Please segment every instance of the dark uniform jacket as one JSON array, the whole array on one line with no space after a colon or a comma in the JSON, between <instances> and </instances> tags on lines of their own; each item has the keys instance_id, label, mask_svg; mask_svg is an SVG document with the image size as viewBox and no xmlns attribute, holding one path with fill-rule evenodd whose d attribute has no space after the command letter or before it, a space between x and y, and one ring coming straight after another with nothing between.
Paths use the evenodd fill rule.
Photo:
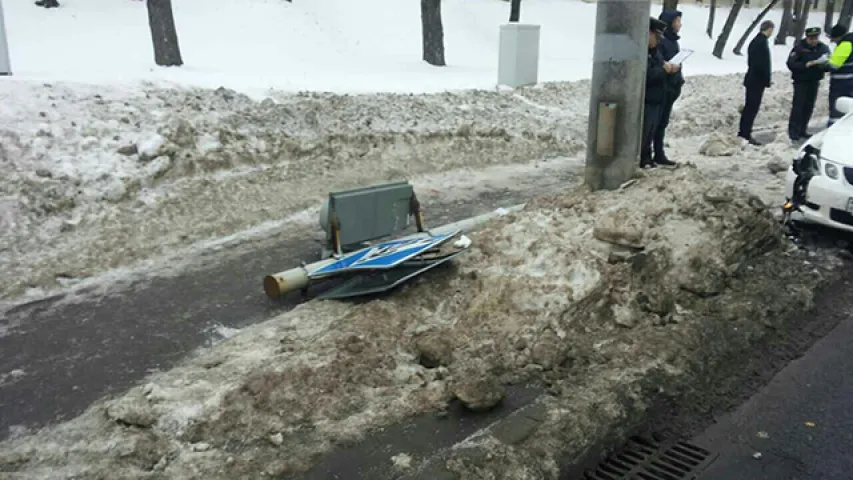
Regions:
<instances>
[{"instance_id":1,"label":"dark uniform jacket","mask_svg":"<svg viewBox=\"0 0 853 480\"><path fill-rule=\"evenodd\" d=\"M772 70L770 50L767 36L759 32L750 43L748 47L748 68L744 80L743 85L747 87L770 87Z\"/></svg>"},{"instance_id":2,"label":"dark uniform jacket","mask_svg":"<svg viewBox=\"0 0 853 480\"><path fill-rule=\"evenodd\" d=\"M824 55L829 56L830 52L829 47L825 44L821 42L814 46L809 45L804 38L796 43L790 54L786 63L788 68L792 73L792 78L795 83L814 82L818 82L824 78L825 74L825 66L819 65L807 68L806 63L816 60Z\"/></svg>"},{"instance_id":3,"label":"dark uniform jacket","mask_svg":"<svg viewBox=\"0 0 853 480\"><path fill-rule=\"evenodd\" d=\"M671 30L671 24L677 17L681 16L681 12L674 10L664 10L658 18L667 24L668 28L665 30L658 47L665 61L671 60L680 50L679 42L680 38L678 34ZM668 75L667 84L671 91L679 92L685 82L681 68L678 72Z\"/></svg>"},{"instance_id":4,"label":"dark uniform jacket","mask_svg":"<svg viewBox=\"0 0 853 480\"><path fill-rule=\"evenodd\" d=\"M664 102L666 91L667 73L664 68L664 60L658 48L649 49L648 54L646 78L645 104L659 105Z\"/></svg>"}]
</instances>

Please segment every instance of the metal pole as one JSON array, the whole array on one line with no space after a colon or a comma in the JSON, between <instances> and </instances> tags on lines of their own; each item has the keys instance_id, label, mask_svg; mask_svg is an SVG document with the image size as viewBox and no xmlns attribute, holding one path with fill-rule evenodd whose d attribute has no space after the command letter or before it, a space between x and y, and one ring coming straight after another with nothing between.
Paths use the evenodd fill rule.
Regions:
<instances>
[{"instance_id":1,"label":"metal pole","mask_svg":"<svg viewBox=\"0 0 853 480\"><path fill-rule=\"evenodd\" d=\"M631 178L638 167L642 129L649 30L650 0L599 0L597 6L595 43L592 74L585 176L585 183L593 189L615 189Z\"/></svg>"},{"instance_id":2,"label":"metal pole","mask_svg":"<svg viewBox=\"0 0 853 480\"><path fill-rule=\"evenodd\" d=\"M334 263L337 259L329 258L315 263L266 276L263 281L264 289L268 296L274 298L279 297L287 293L305 288L309 285L308 272ZM429 230L428 234L435 235L446 234L458 230L469 232L494 219L510 213L522 210L526 204L518 204L504 209L500 209L481 215L469 218ZM426 233L419 233L406 238L422 236Z\"/></svg>"},{"instance_id":3,"label":"metal pole","mask_svg":"<svg viewBox=\"0 0 853 480\"><path fill-rule=\"evenodd\" d=\"M0 0L0 75L11 75L12 73L11 69L7 38L2 4L2 0Z\"/></svg>"}]
</instances>

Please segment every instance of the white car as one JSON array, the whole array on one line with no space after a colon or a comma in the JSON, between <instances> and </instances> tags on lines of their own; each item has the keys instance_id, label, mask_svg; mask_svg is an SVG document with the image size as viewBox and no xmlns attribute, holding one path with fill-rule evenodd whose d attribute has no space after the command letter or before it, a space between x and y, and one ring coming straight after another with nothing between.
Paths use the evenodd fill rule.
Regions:
<instances>
[{"instance_id":1,"label":"white car","mask_svg":"<svg viewBox=\"0 0 853 480\"><path fill-rule=\"evenodd\" d=\"M801 163L811 165L814 176L808 181L805 200L800 206L799 212L793 213L792 219L819 224L853 233L853 98L842 97L837 100L836 108L845 115L830 127L816 134L801 146L797 153L797 158L807 160ZM793 198L794 187L797 176L793 166L788 168L785 194L788 199Z\"/></svg>"}]
</instances>

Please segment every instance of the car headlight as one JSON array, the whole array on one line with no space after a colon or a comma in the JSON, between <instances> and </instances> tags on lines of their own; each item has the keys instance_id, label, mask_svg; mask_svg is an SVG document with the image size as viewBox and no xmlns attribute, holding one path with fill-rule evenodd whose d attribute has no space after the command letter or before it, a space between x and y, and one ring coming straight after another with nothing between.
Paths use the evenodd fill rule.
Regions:
<instances>
[{"instance_id":1,"label":"car headlight","mask_svg":"<svg viewBox=\"0 0 853 480\"><path fill-rule=\"evenodd\" d=\"M824 171L827 176L832 179L838 179L839 175L839 171L837 167L833 164L824 160Z\"/></svg>"}]
</instances>

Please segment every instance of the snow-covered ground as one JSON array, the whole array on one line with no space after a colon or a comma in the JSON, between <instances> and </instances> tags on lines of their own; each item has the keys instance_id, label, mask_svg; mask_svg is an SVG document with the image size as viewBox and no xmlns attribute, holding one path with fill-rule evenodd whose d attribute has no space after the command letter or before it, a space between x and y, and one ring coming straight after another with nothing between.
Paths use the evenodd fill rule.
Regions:
<instances>
[{"instance_id":1,"label":"snow-covered ground","mask_svg":"<svg viewBox=\"0 0 853 480\"><path fill-rule=\"evenodd\" d=\"M43 10L24 0L4 3L13 70L18 77L53 82L61 80L87 83L132 85L138 80L163 81L214 88L223 86L262 97L269 89L347 92L434 92L449 89L492 88L496 81L499 26L508 20L509 3L501 0L446 0L442 2L447 68L434 68L421 61L420 4L416 1L380 0L359 1L339 0L286 1L282 0L172 0L184 63L183 68L155 69L145 3L132 0L65 0L59 9ZM596 4L572 0L524 0L522 21L541 25L540 81L583 80L591 75ZM679 7L684 13L683 46L696 52L685 69L690 74L717 74L744 71L746 59L729 53L757 10L743 10L735 27L723 61L710 56L714 41L704 34L709 9L689 3ZM779 47L773 50L776 65L783 68L787 50ZM716 33L721 30L729 9L722 7L717 10ZM774 11L766 18L779 21L780 11ZM657 15L661 5L653 4L651 13Z\"/></svg>"},{"instance_id":2,"label":"snow-covered ground","mask_svg":"<svg viewBox=\"0 0 853 480\"><path fill-rule=\"evenodd\" d=\"M58 9L41 9L25 1L4 4L14 77L0 77L0 263L9 274L0 279L0 299L48 290L111 269L123 267L264 225L268 231L293 214L299 219L331 189L354 187L404 177L445 197L461 186L468 190L495 178L493 166L515 165L519 172L547 158L577 164L585 145L588 82L591 66L595 5L571 0L531 0L524 2L523 21L542 24L540 79L555 82L509 92L495 90L498 29L508 15L508 4L500 0L450 0L443 2L448 68L435 68L421 62L418 2L321 0L293 3L277 0L173 1L185 66L166 69L154 68L144 1L66 0ZM670 130L675 154L685 160L696 155L701 136L716 131L733 133L741 96L740 73L725 77L699 76L744 71L745 59L728 53L723 61L709 55L714 42L703 33L708 9L684 4L683 46L696 51L684 69L689 78ZM786 118L790 91L782 73L769 93L758 124L781 123ZM778 145L749 155L788 157L786 148ZM773 47L776 68L782 68L787 48ZM736 37L752 17L745 11L734 32ZM720 162L701 158L696 162L713 169ZM465 185L443 181L465 176ZM413 93L339 94L364 91ZM338 93L291 93L300 89ZM739 162L746 169L763 161Z\"/></svg>"},{"instance_id":3,"label":"snow-covered ground","mask_svg":"<svg viewBox=\"0 0 853 480\"><path fill-rule=\"evenodd\" d=\"M4 82L29 99L3 110L3 119L17 122L2 132L5 170L0 186L3 209L3 233L0 237L0 260L9 274L0 278L0 292L7 297L51 287L137 262L295 215L318 204L329 189L347 188L395 178L409 178L420 188L434 188L444 196L461 187L474 188L496 176L488 167L514 164L519 172L546 158L559 158L568 164L581 165L585 142L588 81L548 85L511 92L467 92L420 96L365 95L344 97L332 95L278 96L276 100L258 102L227 91L158 89L152 87L129 98L101 86L97 97L65 84L49 86ZM735 157L707 157L699 155L699 144L710 131L734 135L739 98L726 94L738 88L740 76L691 78L672 120L672 155L733 178L782 195L765 165L770 159L785 163L793 150L784 141L759 149L738 150ZM768 92L759 125L785 123L791 91L780 72L776 87Z\"/></svg>"},{"instance_id":4,"label":"snow-covered ground","mask_svg":"<svg viewBox=\"0 0 853 480\"><path fill-rule=\"evenodd\" d=\"M448 68L434 68L421 63L418 2L397 1L173 0L185 67L154 68L144 3L131 0L62 0L62 8L43 10L26 1L4 3L14 77L0 78L0 295L0 300L41 293L113 269L131 267L238 235L262 234L314 223L313 210L328 191L407 177L428 196L459 196L527 176L535 169L581 169L585 144L595 5L571 0L524 0L522 19L542 25L541 80L550 83L509 91L495 89L498 26L507 19L509 4L500 0L447 0L443 2ZM438 409L450 396L465 397L503 380L532 376L553 383L556 393L549 406L552 421L536 440L551 454L566 446L554 443L556 430L576 432L579 448L607 422L625 422L624 397L642 405L649 375L675 390L684 379L704 335L719 327L709 360L725 359L726 347L741 348L789 311L804 308L816 279L807 274L812 268L786 250L773 221L753 195L772 205L782 200L782 172L794 150L783 138L758 149L734 140L745 60L728 53L723 61L709 55L714 43L703 34L708 10L686 4L682 46L697 51L684 68L688 78L670 126L670 157L699 167L651 174L623 191L588 194L580 190L543 200L479 236L460 273L364 306L317 302L239 333L174 370L159 374L114 404L96 406L77 420L0 447L0 470L22 470L21 479L75 474L144 476L162 470L177 477L231 478L299 470L331 440L354 439L366 430L418 412ZM776 72L757 125L778 128L787 122L791 93L787 72ZM521 449L489 452L513 465L494 464L489 468L521 468L539 459ZM776 301L771 295L787 274L804 292ZM417 364L418 355L442 356L443 368L425 368ZM772 47L776 69L783 70L787 47ZM728 52L755 11L746 11L737 25ZM765 248L783 258L778 264L756 254ZM528 283L526 295L513 295L520 281ZM824 99L815 116L826 115ZM639 242L650 253L635 254ZM728 12L718 11L719 26Z\"/></svg>"}]
</instances>

